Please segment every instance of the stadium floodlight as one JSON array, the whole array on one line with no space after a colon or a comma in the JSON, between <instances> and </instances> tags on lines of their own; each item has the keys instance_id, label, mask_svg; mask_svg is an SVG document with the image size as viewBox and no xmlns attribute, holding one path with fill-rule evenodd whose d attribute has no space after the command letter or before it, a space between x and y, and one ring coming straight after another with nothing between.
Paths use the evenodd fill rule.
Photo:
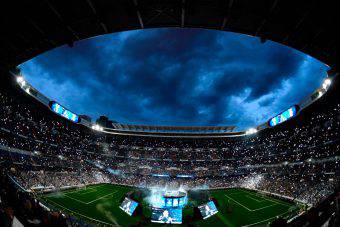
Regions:
<instances>
[{"instance_id":1,"label":"stadium floodlight","mask_svg":"<svg viewBox=\"0 0 340 227\"><path fill-rule=\"evenodd\" d=\"M26 82L22 76L18 76L16 79L17 83L22 87L24 87L26 84Z\"/></svg>"},{"instance_id":2,"label":"stadium floodlight","mask_svg":"<svg viewBox=\"0 0 340 227\"><path fill-rule=\"evenodd\" d=\"M326 78L323 83L322 86L323 89L327 90L331 84L332 82L330 78Z\"/></svg>"},{"instance_id":3,"label":"stadium floodlight","mask_svg":"<svg viewBox=\"0 0 340 227\"><path fill-rule=\"evenodd\" d=\"M258 130L255 128L251 128L247 130L246 133L248 135L252 134L257 133Z\"/></svg>"},{"instance_id":4,"label":"stadium floodlight","mask_svg":"<svg viewBox=\"0 0 340 227\"><path fill-rule=\"evenodd\" d=\"M28 87L25 89L26 93L30 94L30 88Z\"/></svg>"},{"instance_id":5,"label":"stadium floodlight","mask_svg":"<svg viewBox=\"0 0 340 227\"><path fill-rule=\"evenodd\" d=\"M17 83L21 83L20 84L24 81L24 79L22 76L18 76L16 79Z\"/></svg>"},{"instance_id":6,"label":"stadium floodlight","mask_svg":"<svg viewBox=\"0 0 340 227\"><path fill-rule=\"evenodd\" d=\"M100 126L96 124L97 125L93 125L91 128L94 130L99 131L103 131L103 127Z\"/></svg>"}]
</instances>

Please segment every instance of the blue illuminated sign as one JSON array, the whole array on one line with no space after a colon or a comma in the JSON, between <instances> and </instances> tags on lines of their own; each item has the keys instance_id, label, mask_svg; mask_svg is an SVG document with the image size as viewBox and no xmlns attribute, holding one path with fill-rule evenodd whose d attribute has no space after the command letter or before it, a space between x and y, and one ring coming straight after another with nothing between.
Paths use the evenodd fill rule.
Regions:
<instances>
[{"instance_id":1,"label":"blue illuminated sign","mask_svg":"<svg viewBox=\"0 0 340 227\"><path fill-rule=\"evenodd\" d=\"M296 106L294 106L286 110L280 114L270 119L268 123L269 125L269 126L273 127L286 121L292 118L297 115L298 107Z\"/></svg>"},{"instance_id":2,"label":"blue illuminated sign","mask_svg":"<svg viewBox=\"0 0 340 227\"><path fill-rule=\"evenodd\" d=\"M195 176L191 175L183 174L179 174L175 177L180 178L192 178Z\"/></svg>"},{"instance_id":3,"label":"blue illuminated sign","mask_svg":"<svg viewBox=\"0 0 340 227\"><path fill-rule=\"evenodd\" d=\"M120 175L121 174L121 170L116 170L109 168L105 169L110 173L114 175Z\"/></svg>"},{"instance_id":4,"label":"blue illuminated sign","mask_svg":"<svg viewBox=\"0 0 340 227\"><path fill-rule=\"evenodd\" d=\"M55 102L51 102L53 103L50 106L52 111L63 117L76 123L80 122L79 121L79 119L78 115L75 114L65 108L59 104Z\"/></svg>"},{"instance_id":5,"label":"blue illuminated sign","mask_svg":"<svg viewBox=\"0 0 340 227\"><path fill-rule=\"evenodd\" d=\"M152 174L153 177L170 177L170 175L168 174Z\"/></svg>"}]
</instances>

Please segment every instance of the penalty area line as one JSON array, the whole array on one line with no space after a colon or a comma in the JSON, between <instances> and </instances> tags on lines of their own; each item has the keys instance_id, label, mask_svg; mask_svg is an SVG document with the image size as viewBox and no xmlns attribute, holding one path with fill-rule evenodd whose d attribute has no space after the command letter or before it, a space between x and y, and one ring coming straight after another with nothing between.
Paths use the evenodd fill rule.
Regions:
<instances>
[{"instance_id":1,"label":"penalty area line","mask_svg":"<svg viewBox=\"0 0 340 227\"><path fill-rule=\"evenodd\" d=\"M64 194L72 194L74 193L85 194L89 193L86 191L97 192L97 188L100 188L105 185L89 185L91 186L86 186L73 189L69 189L65 191L66 190L61 190L60 192Z\"/></svg>"},{"instance_id":2,"label":"penalty area line","mask_svg":"<svg viewBox=\"0 0 340 227\"><path fill-rule=\"evenodd\" d=\"M87 203L84 204L90 204L101 199L114 194L118 192L119 191L115 191L115 192L108 194L98 198Z\"/></svg>"},{"instance_id":3,"label":"penalty area line","mask_svg":"<svg viewBox=\"0 0 340 227\"><path fill-rule=\"evenodd\" d=\"M287 213L291 212L289 210L285 212L280 214L264 220L254 223L252 223L247 225L241 226L243 227L247 227L256 225L260 223L266 222L277 217L280 217Z\"/></svg>"},{"instance_id":4,"label":"penalty area line","mask_svg":"<svg viewBox=\"0 0 340 227\"><path fill-rule=\"evenodd\" d=\"M96 219L92 218L87 216L74 211L60 204L49 199L46 199L50 202L51 202L56 205L68 211L68 212L73 213L86 218L90 220L91 220L101 223L108 225L114 225L114 223L110 223L106 222ZM114 226L118 226L120 225L116 225Z\"/></svg>"},{"instance_id":5,"label":"penalty area line","mask_svg":"<svg viewBox=\"0 0 340 227\"><path fill-rule=\"evenodd\" d=\"M246 197L251 199L257 202L263 202L264 200L265 199L259 200L257 199L252 197L251 195L246 195Z\"/></svg>"},{"instance_id":6,"label":"penalty area line","mask_svg":"<svg viewBox=\"0 0 340 227\"><path fill-rule=\"evenodd\" d=\"M252 211L252 210L240 203L234 199L226 195L225 194L226 197L232 200L238 204L239 205L248 210L248 211Z\"/></svg>"},{"instance_id":7,"label":"penalty area line","mask_svg":"<svg viewBox=\"0 0 340 227\"><path fill-rule=\"evenodd\" d=\"M251 209L242 204L236 200L226 195L225 195L226 197L234 201L235 202L239 205L251 212L252 212L264 209L270 207L277 205L279 204L277 203L273 203L272 201L272 204L259 208L255 209ZM247 197L249 198L248 195Z\"/></svg>"},{"instance_id":8,"label":"penalty area line","mask_svg":"<svg viewBox=\"0 0 340 227\"><path fill-rule=\"evenodd\" d=\"M76 193L81 194L85 194L91 192L95 192L98 190L94 189L77 189L77 190L66 192L61 192L64 194L72 194Z\"/></svg>"},{"instance_id":9,"label":"penalty area line","mask_svg":"<svg viewBox=\"0 0 340 227\"><path fill-rule=\"evenodd\" d=\"M270 205L269 205L259 208L253 210L251 211L256 211L264 209L270 207L277 205L279 204L275 203Z\"/></svg>"},{"instance_id":10,"label":"penalty area line","mask_svg":"<svg viewBox=\"0 0 340 227\"><path fill-rule=\"evenodd\" d=\"M71 199L84 204L88 204L85 202L72 197L65 194L64 196Z\"/></svg>"},{"instance_id":11,"label":"penalty area line","mask_svg":"<svg viewBox=\"0 0 340 227\"><path fill-rule=\"evenodd\" d=\"M289 207L293 206L291 204L287 204L282 202L277 199L273 200L275 199L273 199L268 195L262 195L261 198L263 198L265 200L270 201L274 203L283 205ZM253 195L258 196L257 194L259 193L252 192L248 192L248 195Z\"/></svg>"}]
</instances>

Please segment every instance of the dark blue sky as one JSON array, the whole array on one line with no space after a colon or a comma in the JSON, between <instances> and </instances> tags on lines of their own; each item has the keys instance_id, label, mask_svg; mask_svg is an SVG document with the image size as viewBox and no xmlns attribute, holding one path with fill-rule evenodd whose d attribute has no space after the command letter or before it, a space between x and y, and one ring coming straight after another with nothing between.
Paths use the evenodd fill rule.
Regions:
<instances>
[{"instance_id":1,"label":"dark blue sky","mask_svg":"<svg viewBox=\"0 0 340 227\"><path fill-rule=\"evenodd\" d=\"M262 45L257 38L233 33L193 29L150 29L125 32L96 37L75 43L74 47L63 46L43 54L21 65L24 76L30 83L48 97L57 101L76 113L89 115L94 119L101 115L106 115L111 119L123 123L157 125L236 125L241 130L264 122L274 115L298 102L321 84L326 75L326 66L316 60L293 49L268 41Z\"/></svg>"}]
</instances>

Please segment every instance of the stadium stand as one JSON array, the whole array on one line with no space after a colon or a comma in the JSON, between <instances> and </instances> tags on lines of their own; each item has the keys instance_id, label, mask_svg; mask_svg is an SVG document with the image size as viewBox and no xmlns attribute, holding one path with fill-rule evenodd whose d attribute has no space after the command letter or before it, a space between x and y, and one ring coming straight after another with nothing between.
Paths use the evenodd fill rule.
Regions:
<instances>
[{"instance_id":1,"label":"stadium stand","mask_svg":"<svg viewBox=\"0 0 340 227\"><path fill-rule=\"evenodd\" d=\"M240 137L209 139L187 139L109 135L94 131L81 125L77 125L54 114L45 106L23 93L17 98L22 91L12 87L1 92L0 97L0 135L0 157L2 171L7 171L2 180L10 180L13 184L0 184L18 188L20 202L28 206L37 207L33 194L41 190L46 191L104 182L142 187L164 184L187 185L191 188L212 188L241 187L259 190L281 195L316 207L334 193L339 182L340 119L340 104L335 101L321 109L322 103L315 105L284 125L263 131L256 135ZM14 214L26 223L35 220L41 222L51 218L58 223L67 221L59 213L54 214L43 212L47 217L32 218L32 214L17 213L17 204L9 208L5 206L1 211L5 221ZM2 203L6 204L8 189L2 189ZM178 178L177 175L187 175L191 178ZM168 178L160 177L156 174L168 174Z\"/></svg>"}]
</instances>

